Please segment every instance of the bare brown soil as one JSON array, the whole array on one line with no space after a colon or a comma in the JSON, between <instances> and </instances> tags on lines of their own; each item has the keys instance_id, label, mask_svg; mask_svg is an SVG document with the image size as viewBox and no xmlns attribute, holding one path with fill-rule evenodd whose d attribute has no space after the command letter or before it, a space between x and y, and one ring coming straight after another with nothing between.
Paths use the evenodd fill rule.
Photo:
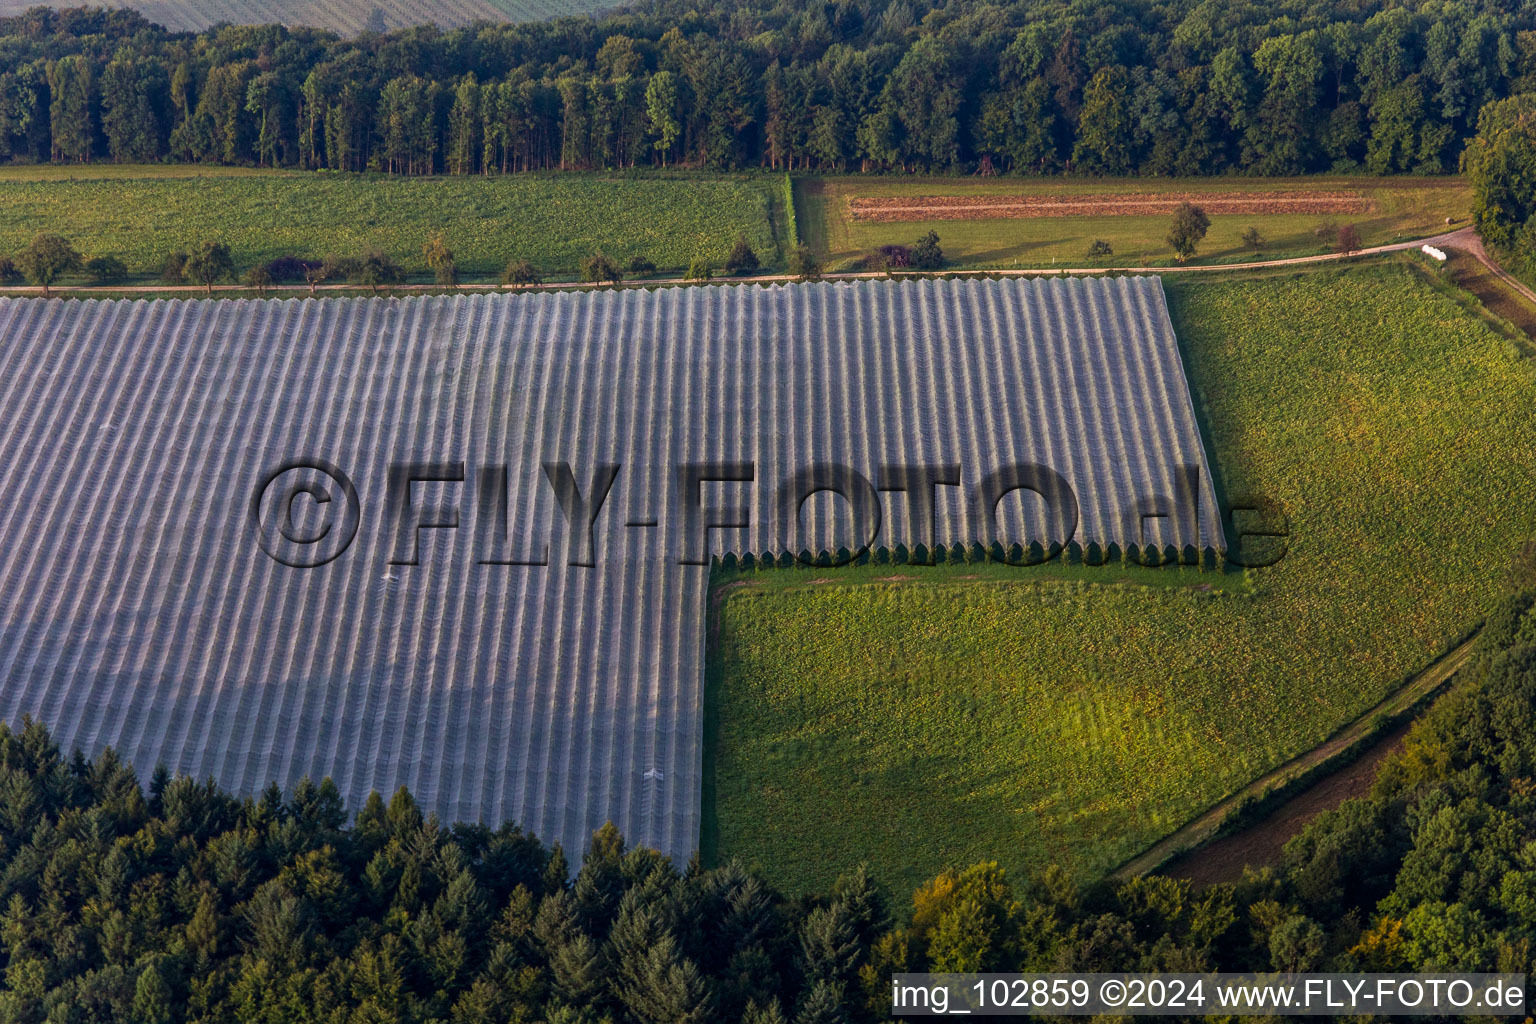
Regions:
<instances>
[{"instance_id":1,"label":"bare brown soil","mask_svg":"<svg viewBox=\"0 0 1536 1024\"><path fill-rule=\"evenodd\" d=\"M1044 218L1091 215L1108 216L1171 214L1181 202L1192 202L1210 213L1231 214L1351 214L1372 212L1376 203L1363 193L1348 191L1306 191L1178 193L1124 193L1096 195L1006 195L850 197L849 208L852 219L875 222Z\"/></svg>"}]
</instances>

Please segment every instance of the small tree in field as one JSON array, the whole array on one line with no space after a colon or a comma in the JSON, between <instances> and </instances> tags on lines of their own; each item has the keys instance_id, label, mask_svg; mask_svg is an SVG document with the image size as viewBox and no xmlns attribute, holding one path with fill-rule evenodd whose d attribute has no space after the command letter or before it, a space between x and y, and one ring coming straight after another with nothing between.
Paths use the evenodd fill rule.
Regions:
<instances>
[{"instance_id":1,"label":"small tree in field","mask_svg":"<svg viewBox=\"0 0 1536 1024\"><path fill-rule=\"evenodd\" d=\"M10 284L22 278L22 273L16 266L14 260L9 257L0 256L0 284Z\"/></svg>"},{"instance_id":2,"label":"small tree in field","mask_svg":"<svg viewBox=\"0 0 1536 1024\"><path fill-rule=\"evenodd\" d=\"M376 293L380 286L397 283L403 280L404 276L402 269L379 250L371 250L357 264L355 275L357 282L367 286Z\"/></svg>"},{"instance_id":3,"label":"small tree in field","mask_svg":"<svg viewBox=\"0 0 1536 1024\"><path fill-rule=\"evenodd\" d=\"M258 264L248 269L241 280L246 286L255 289L259 295L264 296L273 283L273 277L267 264Z\"/></svg>"},{"instance_id":4,"label":"small tree in field","mask_svg":"<svg viewBox=\"0 0 1536 1024\"><path fill-rule=\"evenodd\" d=\"M309 286L309 292L311 296L315 296L318 285L336 275L337 266L335 260L323 260L325 261L306 263L303 272L305 281Z\"/></svg>"},{"instance_id":5,"label":"small tree in field","mask_svg":"<svg viewBox=\"0 0 1536 1024\"><path fill-rule=\"evenodd\" d=\"M337 256L326 258L314 276L314 282L310 286L313 294L315 283L326 281L355 281L359 275L362 262L359 258Z\"/></svg>"},{"instance_id":6,"label":"small tree in field","mask_svg":"<svg viewBox=\"0 0 1536 1024\"><path fill-rule=\"evenodd\" d=\"M740 235L737 240L725 264L725 270L731 275L749 274L757 272L760 267L760 260L744 235Z\"/></svg>"},{"instance_id":7,"label":"small tree in field","mask_svg":"<svg viewBox=\"0 0 1536 1024\"><path fill-rule=\"evenodd\" d=\"M1210 226L1210 219L1202 208L1185 201L1181 203L1175 212L1167 240L1181 262L1194 255L1199 242L1203 240Z\"/></svg>"},{"instance_id":8,"label":"small tree in field","mask_svg":"<svg viewBox=\"0 0 1536 1024\"><path fill-rule=\"evenodd\" d=\"M424 245L423 250L427 265L433 271L436 284L447 287L454 287L459 282L454 254L448 246L444 232L438 231L432 234Z\"/></svg>"},{"instance_id":9,"label":"small tree in field","mask_svg":"<svg viewBox=\"0 0 1536 1024\"><path fill-rule=\"evenodd\" d=\"M224 243L210 241L201 244L189 254L183 268L184 277L188 280L203 284L207 292L211 296L212 286L216 281L234 277L234 264L228 248Z\"/></svg>"},{"instance_id":10,"label":"small tree in field","mask_svg":"<svg viewBox=\"0 0 1536 1024\"><path fill-rule=\"evenodd\" d=\"M791 273L802 280L815 280L820 278L822 270L821 261L814 251L802 243L795 248L789 260L789 268Z\"/></svg>"},{"instance_id":11,"label":"small tree in field","mask_svg":"<svg viewBox=\"0 0 1536 1024\"><path fill-rule=\"evenodd\" d=\"M1363 247L1357 225L1349 224L1341 227L1338 231L1335 244L1338 252L1345 254L1356 252Z\"/></svg>"},{"instance_id":12,"label":"small tree in field","mask_svg":"<svg viewBox=\"0 0 1536 1024\"><path fill-rule=\"evenodd\" d=\"M168 254L162 265L161 276L162 282L169 284L178 284L185 281L185 269L188 258L188 253L182 250L177 250Z\"/></svg>"},{"instance_id":13,"label":"small tree in field","mask_svg":"<svg viewBox=\"0 0 1536 1024\"><path fill-rule=\"evenodd\" d=\"M616 284L622 280L622 274L617 265L600 250L581 261L581 275L584 282L596 283L609 282Z\"/></svg>"},{"instance_id":14,"label":"small tree in field","mask_svg":"<svg viewBox=\"0 0 1536 1024\"><path fill-rule=\"evenodd\" d=\"M111 256L100 256L91 259L84 264L85 271L95 284L109 284L118 282L127 276L127 269L121 260Z\"/></svg>"},{"instance_id":15,"label":"small tree in field","mask_svg":"<svg viewBox=\"0 0 1536 1024\"><path fill-rule=\"evenodd\" d=\"M30 283L41 286L45 297L50 296L50 287L63 273L79 269L82 264L81 256L67 240L60 236L49 234L38 234L24 251L16 257L14 263Z\"/></svg>"},{"instance_id":16,"label":"small tree in field","mask_svg":"<svg viewBox=\"0 0 1536 1024\"><path fill-rule=\"evenodd\" d=\"M510 261L502 273L501 284L534 285L541 283L541 276L537 270L527 259Z\"/></svg>"},{"instance_id":17,"label":"small tree in field","mask_svg":"<svg viewBox=\"0 0 1536 1024\"><path fill-rule=\"evenodd\" d=\"M915 242L910 251L911 264L914 269L926 271L939 270L944 264L944 257L937 232L930 231Z\"/></svg>"},{"instance_id":18,"label":"small tree in field","mask_svg":"<svg viewBox=\"0 0 1536 1024\"><path fill-rule=\"evenodd\" d=\"M711 266L706 260L695 258L691 262L686 274L687 279L697 281L710 281L713 276L713 270Z\"/></svg>"},{"instance_id":19,"label":"small tree in field","mask_svg":"<svg viewBox=\"0 0 1536 1024\"><path fill-rule=\"evenodd\" d=\"M1096 239L1090 246L1087 254L1089 259L1095 259L1108 257L1114 254L1112 246L1108 241L1101 239Z\"/></svg>"},{"instance_id":20,"label":"small tree in field","mask_svg":"<svg viewBox=\"0 0 1536 1024\"><path fill-rule=\"evenodd\" d=\"M1242 233L1241 238L1244 246L1252 250L1257 254L1262 252L1267 245L1267 241L1256 227L1248 226Z\"/></svg>"}]
</instances>

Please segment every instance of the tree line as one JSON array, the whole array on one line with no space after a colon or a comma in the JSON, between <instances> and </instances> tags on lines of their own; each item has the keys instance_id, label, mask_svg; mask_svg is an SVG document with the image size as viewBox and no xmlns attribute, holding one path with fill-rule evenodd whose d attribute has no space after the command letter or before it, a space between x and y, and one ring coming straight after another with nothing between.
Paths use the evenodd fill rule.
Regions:
<instances>
[{"instance_id":1,"label":"tree line","mask_svg":"<svg viewBox=\"0 0 1536 1024\"><path fill-rule=\"evenodd\" d=\"M752 0L643 0L608 16L445 30L428 27L344 39L328 32L275 26L218 27L199 34L169 33L130 11L36 9L0 21L0 159L28 162L175 161L416 174L687 166L803 170L1199 175L1237 172L1276 176L1319 171L1451 173L1484 104L1536 88L1536 10L1491 1L1289 0L1285 3L1122 0L843 0L789 4Z\"/></svg>"},{"instance_id":2,"label":"tree line","mask_svg":"<svg viewBox=\"0 0 1536 1024\"><path fill-rule=\"evenodd\" d=\"M1473 188L1473 221L1481 238L1513 269L1528 276L1536 275L1536 94L1522 94L1488 105L1480 114L1478 135L1468 144L1464 162Z\"/></svg>"},{"instance_id":3,"label":"tree line","mask_svg":"<svg viewBox=\"0 0 1536 1024\"><path fill-rule=\"evenodd\" d=\"M1536 589L1505 598L1490 614L1464 681L1413 729L1402 751L1383 763L1370 795L1320 816L1286 847L1278 864L1201 890L1168 876L1078 883L1057 868L1013 878L992 862L946 871L899 900L854 865L823 892L786 896L742 863L678 865L649 849L628 847L611 825L597 832L577 865L514 825L443 824L424 814L404 788L386 802L374 793L350 821L330 780L238 800L216 786L156 770L146 790L115 755L65 757L38 723L0 731L0 1022L429 1022L852 1024L889 1018L889 974L898 971L1499 971L1536 974L1536 649ZM1525 554L1525 585L1536 585L1536 549Z\"/></svg>"},{"instance_id":4,"label":"tree line","mask_svg":"<svg viewBox=\"0 0 1536 1024\"><path fill-rule=\"evenodd\" d=\"M177 249L167 255L161 267L160 282L167 285L201 285L210 296L216 283L235 282L262 295L275 286L304 281L313 296L320 284L345 282L364 286L377 293L381 287L404 283L409 272L380 250L370 249L359 255L334 255L320 259L286 256L249 266L241 274L226 243L207 239L188 250ZM68 275L83 276L95 287L119 285L130 276L126 264L112 255L85 258L67 237L41 232L16 257L0 256L0 287L23 281L40 288L45 299ZM599 249L580 261L580 280L585 283L619 285L627 273L643 279L656 274L657 266L643 257L633 257L623 268ZM445 232L431 233L422 247L425 265L438 288L453 289L460 285L459 267ZM932 270L943 264L937 233L929 232L916 247L886 246L877 255L892 251L904 255L900 266ZM759 257L744 235L739 236L725 262L723 272L732 277L756 274L762 267ZM526 259L513 258L498 278L503 286L536 286L545 282L541 271ZM790 252L789 271L804 281L820 277L820 260L803 244ZM685 279L706 282L714 277L714 266L704 259L693 259ZM916 263L911 252L920 253ZM896 267L881 265L894 273Z\"/></svg>"}]
</instances>

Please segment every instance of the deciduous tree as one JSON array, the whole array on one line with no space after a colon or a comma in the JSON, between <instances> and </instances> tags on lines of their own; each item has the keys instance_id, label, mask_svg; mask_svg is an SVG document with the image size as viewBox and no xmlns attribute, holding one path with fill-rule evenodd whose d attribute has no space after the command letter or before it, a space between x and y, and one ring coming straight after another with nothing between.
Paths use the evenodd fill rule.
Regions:
<instances>
[{"instance_id":1,"label":"deciduous tree","mask_svg":"<svg viewBox=\"0 0 1536 1024\"><path fill-rule=\"evenodd\" d=\"M205 241L188 254L182 269L185 279L204 285L207 293L211 295L213 284L219 281L233 278L235 269L232 257L227 245L221 242Z\"/></svg>"},{"instance_id":2,"label":"deciduous tree","mask_svg":"<svg viewBox=\"0 0 1536 1024\"><path fill-rule=\"evenodd\" d=\"M1202 208L1186 201L1180 203L1174 214L1167 240L1181 262L1194 255L1199 243L1205 236L1210 225L1209 217Z\"/></svg>"},{"instance_id":3,"label":"deciduous tree","mask_svg":"<svg viewBox=\"0 0 1536 1024\"><path fill-rule=\"evenodd\" d=\"M63 274L80 269L82 262L81 256L68 240L53 234L39 234L15 259L15 264L30 283L42 287L45 298L50 294L50 287Z\"/></svg>"}]
</instances>

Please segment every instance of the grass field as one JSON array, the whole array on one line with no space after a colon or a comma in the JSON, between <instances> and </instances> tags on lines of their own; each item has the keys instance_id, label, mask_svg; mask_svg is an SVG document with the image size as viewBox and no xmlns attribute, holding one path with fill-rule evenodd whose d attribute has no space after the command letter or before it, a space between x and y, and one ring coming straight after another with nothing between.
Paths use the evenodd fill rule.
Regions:
<instances>
[{"instance_id":1,"label":"grass field","mask_svg":"<svg viewBox=\"0 0 1536 1024\"><path fill-rule=\"evenodd\" d=\"M722 265L739 233L745 234L767 266L781 261L775 226L778 179L763 177L609 177L593 175L520 175L500 177L404 178L169 166L133 168L90 166L0 168L0 253L16 252L40 231L69 236L86 256L115 255L136 275L156 276L168 252L208 239L225 241L240 268L281 256L355 255L376 247L426 279L421 246L432 230L444 229L463 274L493 278L510 259L527 258L548 275L573 275L580 260L598 247L622 263L640 255L664 270L684 268L698 256Z\"/></svg>"},{"instance_id":2,"label":"grass field","mask_svg":"<svg viewBox=\"0 0 1536 1024\"><path fill-rule=\"evenodd\" d=\"M1224 494L1264 493L1282 501L1292 517L1292 549L1281 564L1207 590L1197 573L1157 580L1106 570L1103 585L999 567L977 580L963 567L926 570L921 577L891 583L790 570L720 595L714 620L705 845L708 856L742 856L796 892L827 885L837 865L863 860L899 894L946 866L997 858L1016 871L1056 859L1082 878L1110 869L1255 776L1317 743L1410 677L1475 623L1485 600L1498 591L1518 541L1536 534L1536 418L1530 415L1536 364L1404 261L1265 278L1167 282L1172 311Z\"/></svg>"},{"instance_id":3,"label":"grass field","mask_svg":"<svg viewBox=\"0 0 1536 1024\"><path fill-rule=\"evenodd\" d=\"M897 179L867 178L807 178L796 182L800 233L812 247L826 253L831 269L887 243L908 244L930 229L939 233L947 259L961 267L1089 266L1098 263L1115 266L1168 265L1175 255L1164 239L1171 219L1168 215L1082 214L1057 217L911 220L891 223L854 219L852 199L912 203L924 197L1042 197L1101 202L1110 210L1118 197L1170 190L1208 195L1307 192L1356 194L1372 207L1365 213L1212 213L1212 226L1194 262L1235 262L1256 259L1255 251L1241 242L1244 229L1255 226L1267 241L1261 259L1305 255L1332 250L1314 231L1323 221L1357 225L1366 246L1428 235L1444 230L1446 216L1465 221L1470 209L1470 189L1461 179L1347 178L1269 179L1030 179L968 178ZM1089 262L1085 253L1096 238L1110 242L1113 256Z\"/></svg>"}]
</instances>

